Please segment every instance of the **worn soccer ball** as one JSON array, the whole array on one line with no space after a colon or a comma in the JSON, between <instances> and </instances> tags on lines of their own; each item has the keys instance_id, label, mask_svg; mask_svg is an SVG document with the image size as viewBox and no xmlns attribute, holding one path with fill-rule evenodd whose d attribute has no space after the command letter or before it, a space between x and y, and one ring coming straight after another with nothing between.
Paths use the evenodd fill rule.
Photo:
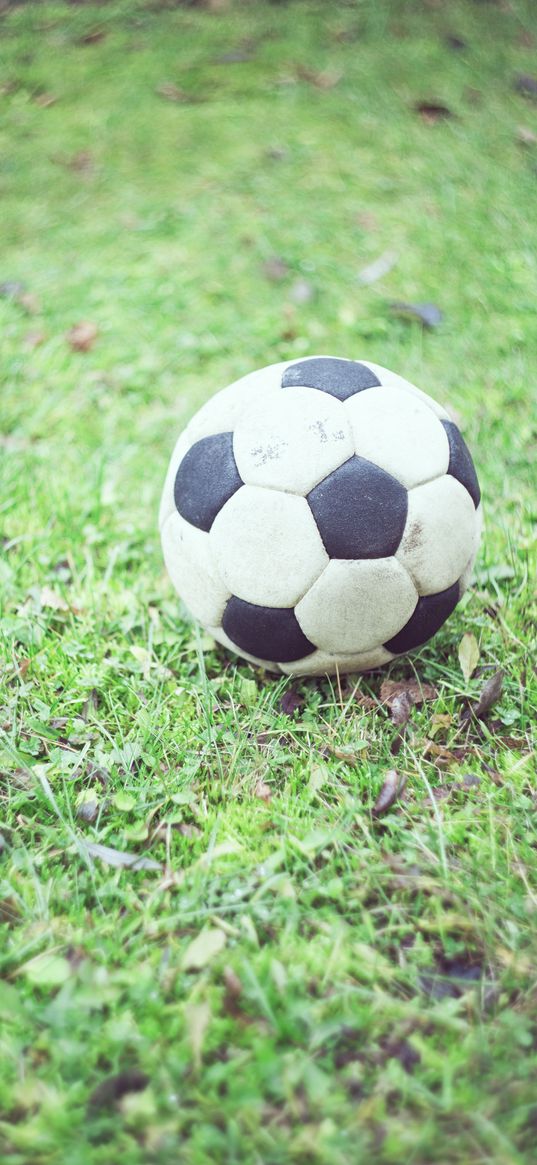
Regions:
<instances>
[{"instance_id":1,"label":"worn soccer ball","mask_svg":"<svg viewBox=\"0 0 537 1165\"><path fill-rule=\"evenodd\" d=\"M285 673L316 674L370 670L427 642L452 612L468 584L481 532L480 488L471 456L456 424L439 404L401 377L373 363L321 356L275 364L251 373L214 396L192 419L176 443L165 483L160 512L161 541L170 578L191 615L220 643L254 663Z\"/></svg>"}]
</instances>

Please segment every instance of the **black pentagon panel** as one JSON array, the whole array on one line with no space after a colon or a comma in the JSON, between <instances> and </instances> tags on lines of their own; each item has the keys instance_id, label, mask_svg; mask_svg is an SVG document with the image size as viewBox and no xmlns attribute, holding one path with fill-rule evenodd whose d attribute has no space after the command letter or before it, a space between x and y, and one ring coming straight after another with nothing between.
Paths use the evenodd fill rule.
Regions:
<instances>
[{"instance_id":1,"label":"black pentagon panel","mask_svg":"<svg viewBox=\"0 0 537 1165\"><path fill-rule=\"evenodd\" d=\"M201 530L209 531L215 518L225 503L243 484L238 472L233 452L233 435L230 431L200 439L191 447L180 463L175 479L174 494L175 505L180 515L187 521Z\"/></svg>"},{"instance_id":2,"label":"black pentagon panel","mask_svg":"<svg viewBox=\"0 0 537 1165\"><path fill-rule=\"evenodd\" d=\"M293 610L288 608L273 608L251 604L233 596L227 603L222 622L223 629L228 637L241 649L249 654L265 660L283 663L294 661L312 653L316 649L302 632Z\"/></svg>"},{"instance_id":3,"label":"black pentagon panel","mask_svg":"<svg viewBox=\"0 0 537 1165\"><path fill-rule=\"evenodd\" d=\"M305 359L288 367L282 376L282 388L297 386L314 388L334 396L340 401L344 401L356 393L380 385L380 381L368 367L361 363L346 359L325 357Z\"/></svg>"},{"instance_id":4,"label":"black pentagon panel","mask_svg":"<svg viewBox=\"0 0 537 1165\"><path fill-rule=\"evenodd\" d=\"M406 489L391 475L365 458L354 456L330 474L310 492L307 498L326 550L331 558L344 559L385 558L395 553L402 538L407 516L408 502Z\"/></svg>"},{"instance_id":5,"label":"black pentagon panel","mask_svg":"<svg viewBox=\"0 0 537 1165\"><path fill-rule=\"evenodd\" d=\"M383 645L388 650L395 653L403 653L423 644L433 637L450 615L457 604L459 597L459 586L458 582L441 592L420 598L410 619L402 629L391 639Z\"/></svg>"},{"instance_id":6,"label":"black pentagon panel","mask_svg":"<svg viewBox=\"0 0 537 1165\"><path fill-rule=\"evenodd\" d=\"M450 454L449 464L447 472L456 479L466 488L472 499L477 509L481 496L479 484L472 457L468 448L457 426L454 422L443 420L442 422L448 438Z\"/></svg>"}]
</instances>

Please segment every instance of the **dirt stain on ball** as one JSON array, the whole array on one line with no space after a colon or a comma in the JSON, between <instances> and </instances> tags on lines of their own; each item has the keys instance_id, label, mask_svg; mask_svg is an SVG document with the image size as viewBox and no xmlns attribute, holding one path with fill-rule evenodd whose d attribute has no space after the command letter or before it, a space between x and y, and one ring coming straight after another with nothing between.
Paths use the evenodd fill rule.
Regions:
<instances>
[{"instance_id":1,"label":"dirt stain on ball","mask_svg":"<svg viewBox=\"0 0 537 1165\"><path fill-rule=\"evenodd\" d=\"M409 527L405 537L405 547L407 551L415 551L420 549L423 544L424 533L423 524L417 520Z\"/></svg>"},{"instance_id":2,"label":"dirt stain on ball","mask_svg":"<svg viewBox=\"0 0 537 1165\"><path fill-rule=\"evenodd\" d=\"M275 442L275 443L257 447L251 450L251 456L256 466L263 466L269 461L278 461L282 455L283 450L286 448L288 443L285 441Z\"/></svg>"}]
</instances>

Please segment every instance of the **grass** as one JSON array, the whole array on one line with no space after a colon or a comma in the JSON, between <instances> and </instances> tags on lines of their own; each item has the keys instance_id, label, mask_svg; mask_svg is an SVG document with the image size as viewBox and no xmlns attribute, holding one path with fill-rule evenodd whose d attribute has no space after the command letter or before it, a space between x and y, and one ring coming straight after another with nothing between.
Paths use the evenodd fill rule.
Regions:
<instances>
[{"instance_id":1,"label":"grass","mask_svg":"<svg viewBox=\"0 0 537 1165\"><path fill-rule=\"evenodd\" d=\"M1 579L0 1150L6 1165L157 1163L447 1165L521 1165L534 1159L537 1079L535 762L530 731L536 696L532 667L532 440L536 330L536 105L512 85L516 74L531 73L537 26L532 3L251 3L204 6L133 2L72 5L47 2L1 6L1 279L20 285L2 295ZM486 529L473 587L433 644L387 671L343 682L275 680L225 656L185 621L163 570L155 522L159 493L175 434L209 394L249 370L275 360L318 351L373 359L404 374L454 409L476 458L485 500ZM415 706L402 740L379 693L386 677L434 685L436 697ZM429 332L390 313L391 300L435 302L445 321ZM482 722L465 714L491 674L505 671L502 697ZM393 765L407 781L405 794L381 817L372 808ZM464 632L476 637L481 655L471 679L462 674L457 651ZM388 249L398 256L389 274L365 287L358 273ZM99 329L90 351L74 351L65 336L82 319ZM424 119L413 107L423 99L447 106L454 116ZM280 279L268 278L274 257L286 261ZM130 854L137 866L117 868L118 854Z\"/></svg>"}]
</instances>

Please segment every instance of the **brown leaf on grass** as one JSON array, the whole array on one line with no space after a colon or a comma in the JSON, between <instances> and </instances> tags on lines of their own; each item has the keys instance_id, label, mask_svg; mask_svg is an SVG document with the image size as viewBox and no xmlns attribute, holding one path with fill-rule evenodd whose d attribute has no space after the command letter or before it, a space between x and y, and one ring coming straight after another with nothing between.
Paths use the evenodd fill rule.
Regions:
<instances>
[{"instance_id":1,"label":"brown leaf on grass","mask_svg":"<svg viewBox=\"0 0 537 1165\"><path fill-rule=\"evenodd\" d=\"M434 763L439 767L448 767L460 763L460 759L464 759L464 750L458 750L454 751L449 749L443 745L435 743L433 740L427 739L423 742L422 753L423 758L430 757L434 758ZM462 751L463 756L459 755Z\"/></svg>"},{"instance_id":2,"label":"brown leaf on grass","mask_svg":"<svg viewBox=\"0 0 537 1165\"><path fill-rule=\"evenodd\" d=\"M47 108L55 104L58 100L57 96L50 92L42 92L37 94L33 98L33 103L43 108Z\"/></svg>"},{"instance_id":3,"label":"brown leaf on grass","mask_svg":"<svg viewBox=\"0 0 537 1165\"><path fill-rule=\"evenodd\" d=\"M418 321L425 328L435 328L442 322L444 315L440 308L432 303L411 303L400 301L395 301L390 304L390 309L393 315L403 319Z\"/></svg>"},{"instance_id":4,"label":"brown leaf on grass","mask_svg":"<svg viewBox=\"0 0 537 1165\"><path fill-rule=\"evenodd\" d=\"M514 89L523 96L537 100L537 77L533 75L524 73L520 73L515 76L513 83Z\"/></svg>"},{"instance_id":5,"label":"brown leaf on grass","mask_svg":"<svg viewBox=\"0 0 537 1165\"><path fill-rule=\"evenodd\" d=\"M98 690L94 688L89 691L80 711L80 718L86 722L92 714L98 711L100 699Z\"/></svg>"},{"instance_id":6,"label":"brown leaf on grass","mask_svg":"<svg viewBox=\"0 0 537 1165\"><path fill-rule=\"evenodd\" d=\"M72 350L80 352L87 352L93 347L98 335L98 328L92 321L80 321L74 325L66 334L66 339Z\"/></svg>"},{"instance_id":7,"label":"brown leaf on grass","mask_svg":"<svg viewBox=\"0 0 537 1165\"><path fill-rule=\"evenodd\" d=\"M453 51L457 52L466 49L467 45L466 41L456 34L448 34L445 38L446 45Z\"/></svg>"},{"instance_id":8,"label":"brown leaf on grass","mask_svg":"<svg viewBox=\"0 0 537 1165\"><path fill-rule=\"evenodd\" d=\"M82 800L77 807L76 814L77 818L86 824L93 824L97 819L99 808L98 802L94 799Z\"/></svg>"},{"instance_id":9,"label":"brown leaf on grass","mask_svg":"<svg viewBox=\"0 0 537 1165\"><path fill-rule=\"evenodd\" d=\"M390 708L394 699L404 693L408 695L414 704L418 705L426 701L430 701L436 699L438 695L438 691L433 685L426 683L422 683L414 678L397 681L387 679L382 682L380 690L380 699L382 703L386 703Z\"/></svg>"},{"instance_id":10,"label":"brown leaf on grass","mask_svg":"<svg viewBox=\"0 0 537 1165\"><path fill-rule=\"evenodd\" d=\"M267 803L271 802L272 792L271 787L261 779L259 779L256 784L254 792L256 797Z\"/></svg>"},{"instance_id":11,"label":"brown leaf on grass","mask_svg":"<svg viewBox=\"0 0 537 1165\"><path fill-rule=\"evenodd\" d=\"M41 309L41 305L37 296L31 291L21 293L16 299L19 304L28 315L35 315L40 313Z\"/></svg>"},{"instance_id":12,"label":"brown leaf on grass","mask_svg":"<svg viewBox=\"0 0 537 1165\"><path fill-rule=\"evenodd\" d=\"M82 46L91 46L102 42L106 36L104 29L97 28L89 31L76 40L75 44Z\"/></svg>"},{"instance_id":13,"label":"brown leaf on grass","mask_svg":"<svg viewBox=\"0 0 537 1165\"><path fill-rule=\"evenodd\" d=\"M272 256L265 261L262 265L262 271L266 279L272 282L278 282L286 278L289 273L289 267L286 261L282 258L278 256Z\"/></svg>"},{"instance_id":14,"label":"brown leaf on grass","mask_svg":"<svg viewBox=\"0 0 537 1165\"><path fill-rule=\"evenodd\" d=\"M364 763L367 758L367 742L364 741L364 746L363 750L356 748L341 748L327 743L321 753L322 756L331 756L352 766L356 766Z\"/></svg>"},{"instance_id":15,"label":"brown leaf on grass","mask_svg":"<svg viewBox=\"0 0 537 1165\"><path fill-rule=\"evenodd\" d=\"M392 697L390 704L391 719L394 724L399 727L403 726L408 722L414 703L412 696L408 691L403 690Z\"/></svg>"},{"instance_id":16,"label":"brown leaf on grass","mask_svg":"<svg viewBox=\"0 0 537 1165\"><path fill-rule=\"evenodd\" d=\"M32 351L43 344L46 340L47 336L45 332L39 329L35 329L29 331L25 336L23 342L24 346L28 351Z\"/></svg>"},{"instance_id":17,"label":"brown leaf on grass","mask_svg":"<svg viewBox=\"0 0 537 1165\"><path fill-rule=\"evenodd\" d=\"M466 632L460 641L458 648L458 658L465 682L468 683L479 661L479 647L475 636L471 632Z\"/></svg>"},{"instance_id":18,"label":"brown leaf on grass","mask_svg":"<svg viewBox=\"0 0 537 1165\"><path fill-rule=\"evenodd\" d=\"M39 596L40 604L42 608L47 608L58 611L69 611L69 605L61 595L48 586L44 586L41 590Z\"/></svg>"},{"instance_id":19,"label":"brown leaf on grass","mask_svg":"<svg viewBox=\"0 0 537 1165\"><path fill-rule=\"evenodd\" d=\"M493 676L488 679L484 685L478 700L472 707L472 711L477 718L484 718L492 707L500 697L503 689L504 671L500 669Z\"/></svg>"},{"instance_id":20,"label":"brown leaf on grass","mask_svg":"<svg viewBox=\"0 0 537 1165\"><path fill-rule=\"evenodd\" d=\"M283 694L280 701L280 707L281 711L290 716L301 709L304 705L305 701L303 696L294 688L290 686Z\"/></svg>"},{"instance_id":21,"label":"brown leaf on grass","mask_svg":"<svg viewBox=\"0 0 537 1165\"><path fill-rule=\"evenodd\" d=\"M224 1011L229 1015L235 1016L239 1015L241 1010L239 1005L239 1001L243 991L243 986L241 981L231 966L225 966L223 976L225 987L225 993L223 1003Z\"/></svg>"},{"instance_id":22,"label":"brown leaf on grass","mask_svg":"<svg viewBox=\"0 0 537 1165\"><path fill-rule=\"evenodd\" d=\"M362 229L364 231L368 233L374 232L378 230L378 219L370 210L360 211L356 216L356 222Z\"/></svg>"},{"instance_id":23,"label":"brown leaf on grass","mask_svg":"<svg viewBox=\"0 0 537 1165\"><path fill-rule=\"evenodd\" d=\"M16 280L7 280L0 284L0 297L12 300L24 309L23 310L30 315L38 314L41 310L41 306L38 298L35 294L27 289L25 284Z\"/></svg>"},{"instance_id":24,"label":"brown leaf on grass","mask_svg":"<svg viewBox=\"0 0 537 1165\"><path fill-rule=\"evenodd\" d=\"M421 100L414 104L414 110L421 116L423 120L429 124L433 124L446 119L452 118L454 115L451 109L444 104L436 101Z\"/></svg>"},{"instance_id":25,"label":"brown leaf on grass","mask_svg":"<svg viewBox=\"0 0 537 1165\"><path fill-rule=\"evenodd\" d=\"M149 1077L143 1072L137 1069L125 1070L105 1078L90 1094L87 1105L89 1110L97 1110L110 1107L128 1093L143 1091L149 1083Z\"/></svg>"},{"instance_id":26,"label":"brown leaf on grass","mask_svg":"<svg viewBox=\"0 0 537 1165\"><path fill-rule=\"evenodd\" d=\"M279 162L284 161L289 157L288 152L284 147L275 146L267 149L264 156L270 161Z\"/></svg>"},{"instance_id":27,"label":"brown leaf on grass","mask_svg":"<svg viewBox=\"0 0 537 1165\"><path fill-rule=\"evenodd\" d=\"M25 657L20 659L16 663L16 671L19 677L24 680L26 676L30 666L31 661L29 657Z\"/></svg>"},{"instance_id":28,"label":"brown leaf on grass","mask_svg":"<svg viewBox=\"0 0 537 1165\"><path fill-rule=\"evenodd\" d=\"M436 964L430 972L426 972L419 976L419 983L422 991L431 998L437 1000L452 998L459 998L467 993L474 986L484 979L485 974L483 966L475 953L464 951L460 956L451 959L439 954L436 960Z\"/></svg>"},{"instance_id":29,"label":"brown leaf on grass","mask_svg":"<svg viewBox=\"0 0 537 1165\"><path fill-rule=\"evenodd\" d=\"M366 711L374 711L378 709L378 702L372 697L364 693L359 690L359 685L355 685L354 691L352 691L352 698L355 703ZM345 689L343 695L351 695L351 691Z\"/></svg>"},{"instance_id":30,"label":"brown leaf on grass","mask_svg":"<svg viewBox=\"0 0 537 1165\"><path fill-rule=\"evenodd\" d=\"M403 726L397 730L390 744L390 754L394 757L398 755L401 750L405 737L405 727Z\"/></svg>"},{"instance_id":31,"label":"brown leaf on grass","mask_svg":"<svg viewBox=\"0 0 537 1165\"><path fill-rule=\"evenodd\" d=\"M157 86L155 91L157 95L168 101L181 104L191 103L193 99L192 96L172 82L162 82Z\"/></svg>"},{"instance_id":32,"label":"brown leaf on grass","mask_svg":"<svg viewBox=\"0 0 537 1165\"><path fill-rule=\"evenodd\" d=\"M16 900L11 897L0 899L0 923L7 925L15 925L20 918L20 908Z\"/></svg>"},{"instance_id":33,"label":"brown leaf on grass","mask_svg":"<svg viewBox=\"0 0 537 1165\"><path fill-rule=\"evenodd\" d=\"M131 852L120 851L112 847L106 846L99 843L85 842L85 848L90 855L103 861L104 863L117 868L128 868L135 871L140 869L149 870L161 870L163 865L153 859Z\"/></svg>"},{"instance_id":34,"label":"brown leaf on grass","mask_svg":"<svg viewBox=\"0 0 537 1165\"><path fill-rule=\"evenodd\" d=\"M344 73L340 70L329 69L318 72L307 67L300 65L296 67L296 75L298 79L308 82L318 89L325 91L334 88L341 80Z\"/></svg>"},{"instance_id":35,"label":"brown leaf on grass","mask_svg":"<svg viewBox=\"0 0 537 1165\"><path fill-rule=\"evenodd\" d=\"M383 784L373 807L372 811L375 816L379 816L391 808L401 795L406 785L406 777L400 774L394 769L387 771Z\"/></svg>"},{"instance_id":36,"label":"brown leaf on grass","mask_svg":"<svg viewBox=\"0 0 537 1165\"><path fill-rule=\"evenodd\" d=\"M471 106L478 107L482 105L483 99L483 95L480 90L472 86L466 86L463 91L464 100Z\"/></svg>"},{"instance_id":37,"label":"brown leaf on grass","mask_svg":"<svg viewBox=\"0 0 537 1165\"><path fill-rule=\"evenodd\" d=\"M76 173L89 174L94 170L95 166L94 158L92 154L89 150L80 150L64 160L63 164L69 169Z\"/></svg>"},{"instance_id":38,"label":"brown leaf on grass","mask_svg":"<svg viewBox=\"0 0 537 1165\"><path fill-rule=\"evenodd\" d=\"M202 831L196 826L191 823L184 822L180 822L177 827L178 832L183 836L191 840L195 839L200 836Z\"/></svg>"},{"instance_id":39,"label":"brown leaf on grass","mask_svg":"<svg viewBox=\"0 0 537 1165\"><path fill-rule=\"evenodd\" d=\"M387 1038L381 1042L381 1047L373 1060L378 1060L381 1064L391 1059L397 1059L406 1073L411 1074L420 1062L421 1058L419 1051L413 1047L407 1039L403 1038Z\"/></svg>"}]
</instances>

